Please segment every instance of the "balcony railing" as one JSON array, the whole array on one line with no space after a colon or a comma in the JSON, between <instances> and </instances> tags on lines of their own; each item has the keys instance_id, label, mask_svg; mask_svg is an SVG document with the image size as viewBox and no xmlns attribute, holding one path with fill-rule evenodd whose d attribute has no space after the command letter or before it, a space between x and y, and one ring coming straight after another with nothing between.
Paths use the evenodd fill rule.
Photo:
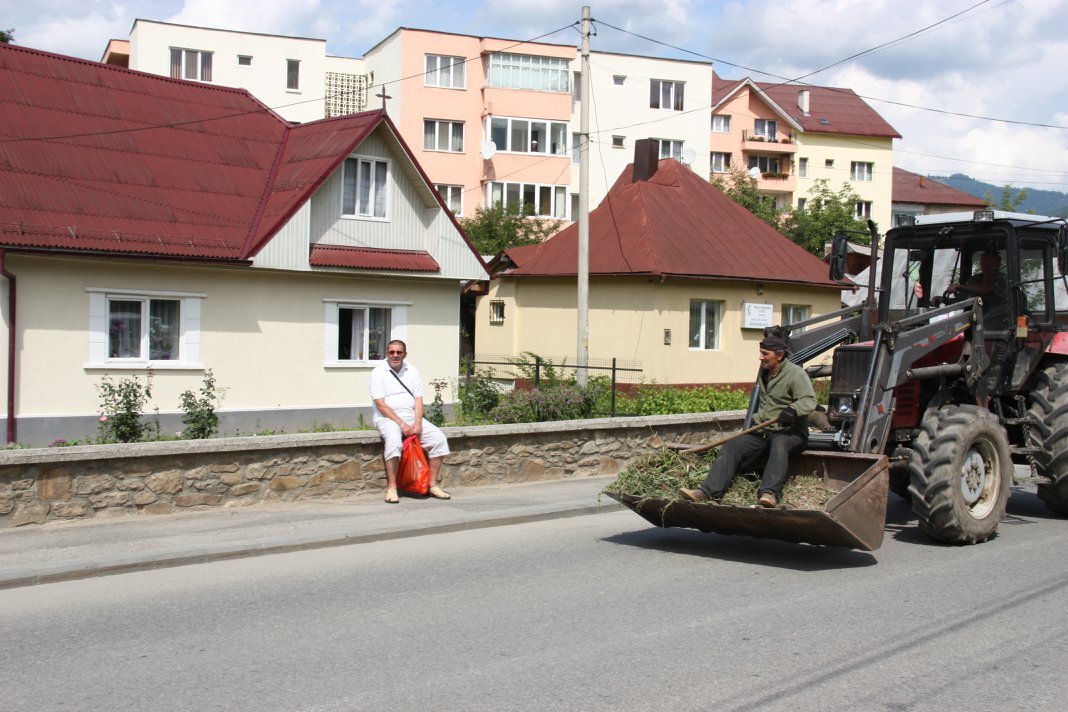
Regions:
<instances>
[{"instance_id":1,"label":"balcony railing","mask_svg":"<svg viewBox=\"0 0 1068 712\"><path fill-rule=\"evenodd\" d=\"M773 144L786 144L790 145L797 143L792 137L778 137L775 135L768 135L756 133L755 131L743 130L743 140L746 141Z\"/></svg>"}]
</instances>

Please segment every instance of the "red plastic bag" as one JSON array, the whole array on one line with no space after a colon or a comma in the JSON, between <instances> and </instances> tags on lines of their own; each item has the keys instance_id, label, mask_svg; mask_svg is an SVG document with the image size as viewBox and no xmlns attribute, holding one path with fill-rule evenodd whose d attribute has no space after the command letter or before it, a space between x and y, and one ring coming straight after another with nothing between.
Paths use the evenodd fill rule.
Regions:
<instances>
[{"instance_id":1,"label":"red plastic bag","mask_svg":"<svg viewBox=\"0 0 1068 712\"><path fill-rule=\"evenodd\" d=\"M423 495L428 493L430 482L430 474L428 462L417 435L413 435L406 438L403 443L397 482L398 488L403 491Z\"/></svg>"}]
</instances>

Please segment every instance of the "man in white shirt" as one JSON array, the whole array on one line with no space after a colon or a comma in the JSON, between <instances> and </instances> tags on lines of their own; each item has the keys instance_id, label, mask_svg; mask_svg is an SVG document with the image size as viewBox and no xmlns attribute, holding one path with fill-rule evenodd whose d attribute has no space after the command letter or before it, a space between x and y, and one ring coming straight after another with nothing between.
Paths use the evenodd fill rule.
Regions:
<instances>
[{"instance_id":1,"label":"man in white shirt","mask_svg":"<svg viewBox=\"0 0 1068 712\"><path fill-rule=\"evenodd\" d=\"M372 371L369 380L369 387L373 405L373 423L385 441L384 455L387 480L386 503L398 503L397 479L403 439L416 434L428 458L430 482L429 496L445 500L452 497L438 486L438 476L443 459L450 452L445 434L431 422L424 420L423 385L420 375L415 367L405 362L407 345L401 340L392 340L387 346L386 359Z\"/></svg>"}]
</instances>

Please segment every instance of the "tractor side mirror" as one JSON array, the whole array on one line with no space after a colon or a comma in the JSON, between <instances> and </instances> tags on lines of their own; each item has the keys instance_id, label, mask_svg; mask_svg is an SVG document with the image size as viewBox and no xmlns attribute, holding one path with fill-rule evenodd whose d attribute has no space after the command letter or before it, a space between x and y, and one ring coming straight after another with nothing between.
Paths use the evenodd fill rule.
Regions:
<instances>
[{"instance_id":1,"label":"tractor side mirror","mask_svg":"<svg viewBox=\"0 0 1068 712\"><path fill-rule=\"evenodd\" d=\"M842 234L837 234L832 239L829 262L830 266L829 275L831 280L839 281L843 279L845 275L846 259L848 252L848 246L847 237Z\"/></svg>"},{"instance_id":2,"label":"tractor side mirror","mask_svg":"<svg viewBox=\"0 0 1068 712\"><path fill-rule=\"evenodd\" d=\"M1062 224L1058 231L1058 267L1062 275L1068 275L1068 224Z\"/></svg>"}]
</instances>

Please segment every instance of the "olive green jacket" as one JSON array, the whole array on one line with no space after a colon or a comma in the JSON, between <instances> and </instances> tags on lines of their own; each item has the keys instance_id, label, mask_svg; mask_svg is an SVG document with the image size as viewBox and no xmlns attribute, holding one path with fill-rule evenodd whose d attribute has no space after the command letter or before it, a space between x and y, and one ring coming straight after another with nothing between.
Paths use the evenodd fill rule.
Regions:
<instances>
[{"instance_id":1,"label":"olive green jacket","mask_svg":"<svg viewBox=\"0 0 1068 712\"><path fill-rule=\"evenodd\" d=\"M758 380L759 398L753 421L753 425L775 419L787 407L793 407L798 417L790 428L808 433L808 415L815 410L817 403L811 380L801 366L785 360L777 373L765 382L763 370ZM769 426L769 431L782 429L778 424Z\"/></svg>"}]
</instances>

